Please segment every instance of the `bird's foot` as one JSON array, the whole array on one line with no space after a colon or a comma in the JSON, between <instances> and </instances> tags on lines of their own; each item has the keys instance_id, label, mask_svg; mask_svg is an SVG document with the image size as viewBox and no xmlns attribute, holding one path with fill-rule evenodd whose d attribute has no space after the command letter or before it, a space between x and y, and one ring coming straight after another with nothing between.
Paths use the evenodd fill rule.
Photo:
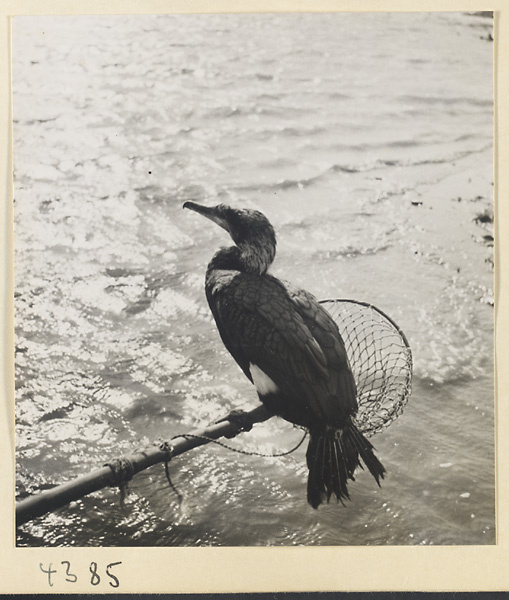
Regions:
<instances>
[{"instance_id":1,"label":"bird's foot","mask_svg":"<svg viewBox=\"0 0 509 600\"><path fill-rule=\"evenodd\" d=\"M234 409L225 417L215 422L220 423L226 421L230 422L238 427L240 431L251 431L253 424L247 412L243 410L238 409ZM235 437L236 433L235 435L225 437Z\"/></svg>"}]
</instances>

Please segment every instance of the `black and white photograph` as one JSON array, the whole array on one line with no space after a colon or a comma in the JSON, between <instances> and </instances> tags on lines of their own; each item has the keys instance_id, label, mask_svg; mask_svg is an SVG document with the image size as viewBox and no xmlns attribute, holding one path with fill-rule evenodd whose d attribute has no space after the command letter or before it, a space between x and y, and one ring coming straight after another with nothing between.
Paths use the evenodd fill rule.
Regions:
<instances>
[{"instance_id":1,"label":"black and white photograph","mask_svg":"<svg viewBox=\"0 0 509 600\"><path fill-rule=\"evenodd\" d=\"M486 546L497 543L496 510L494 358L494 45L496 35L493 12L429 11L16 16L12 20L12 77L16 485L16 548L87 547ZM114 585L115 567L107 573Z\"/></svg>"}]
</instances>

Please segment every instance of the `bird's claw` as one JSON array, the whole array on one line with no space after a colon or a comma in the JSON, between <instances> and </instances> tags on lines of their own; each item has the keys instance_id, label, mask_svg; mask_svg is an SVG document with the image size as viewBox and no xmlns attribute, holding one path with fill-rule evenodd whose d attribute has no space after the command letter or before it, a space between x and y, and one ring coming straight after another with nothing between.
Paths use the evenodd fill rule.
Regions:
<instances>
[{"instance_id":1,"label":"bird's claw","mask_svg":"<svg viewBox=\"0 0 509 600\"><path fill-rule=\"evenodd\" d=\"M216 420L216 424L221 422L228 421L238 427L240 431L250 431L253 425L247 412L243 410L238 409L234 409L225 417L217 421ZM234 437L234 435L230 436L224 436L227 437Z\"/></svg>"}]
</instances>

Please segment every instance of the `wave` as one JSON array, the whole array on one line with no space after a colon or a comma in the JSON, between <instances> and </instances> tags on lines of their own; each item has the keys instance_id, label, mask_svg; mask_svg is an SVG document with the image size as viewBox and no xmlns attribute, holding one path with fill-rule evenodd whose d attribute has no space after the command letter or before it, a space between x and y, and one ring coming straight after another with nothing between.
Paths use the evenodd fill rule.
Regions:
<instances>
[{"instance_id":1,"label":"wave","mask_svg":"<svg viewBox=\"0 0 509 600\"><path fill-rule=\"evenodd\" d=\"M390 244L384 242L377 245L363 247L357 246L359 247L348 246L343 248L328 250L317 250L312 253L312 260L314 260L318 263L320 261L331 261L341 258L347 258L349 259L361 256L371 256L387 250L390 248Z\"/></svg>"},{"instance_id":2,"label":"wave","mask_svg":"<svg viewBox=\"0 0 509 600\"><path fill-rule=\"evenodd\" d=\"M468 105L485 108L494 106L492 99L484 99L472 97L453 97L407 95L403 95L396 99L403 103L409 103L425 105L453 106L460 105Z\"/></svg>"},{"instance_id":3,"label":"wave","mask_svg":"<svg viewBox=\"0 0 509 600\"><path fill-rule=\"evenodd\" d=\"M244 105L232 105L212 107L204 116L206 118L216 119L221 118L232 118L249 116L254 115L283 118L288 119L294 117L301 117L312 113L311 108L303 106L302 107L283 105L265 105L255 102Z\"/></svg>"},{"instance_id":4,"label":"wave","mask_svg":"<svg viewBox=\"0 0 509 600\"><path fill-rule=\"evenodd\" d=\"M357 173L361 170L354 166L334 164L323 172L309 178L297 179L285 179L274 182L266 183L252 183L245 185L240 185L236 187L237 191L255 191L273 192L280 190L287 190L293 188L298 188L300 189L309 187L331 173L337 173L341 172L351 174Z\"/></svg>"},{"instance_id":5,"label":"wave","mask_svg":"<svg viewBox=\"0 0 509 600\"><path fill-rule=\"evenodd\" d=\"M350 164L334 164L317 174L308 178L296 179L285 179L277 181L264 183L256 182L236 186L236 191L252 191L272 193L279 191L284 191L294 188L302 189L307 188L325 179L331 175L341 173L353 175L359 173L365 173L386 168L410 168L419 166L432 165L450 164L474 154L484 151L492 145L490 141L488 145L478 148L466 151L457 152L451 155L446 155L414 160L410 159L376 159L372 161L361 164L354 165ZM395 142L391 145L395 147L402 142ZM386 143L385 147L391 146ZM403 143L400 147L405 147ZM409 142L408 146L413 145Z\"/></svg>"},{"instance_id":6,"label":"wave","mask_svg":"<svg viewBox=\"0 0 509 600\"><path fill-rule=\"evenodd\" d=\"M325 126L317 125L286 126L277 125L276 127L267 127L262 130L252 132L251 137L257 141L264 141L271 140L277 137L279 139L286 137L292 138L296 137L305 138L326 134L330 131L330 128ZM351 149L352 145L346 145L343 147Z\"/></svg>"},{"instance_id":7,"label":"wave","mask_svg":"<svg viewBox=\"0 0 509 600\"><path fill-rule=\"evenodd\" d=\"M352 96L350 95L338 92L332 92L328 94L327 95L330 100L352 100Z\"/></svg>"},{"instance_id":8,"label":"wave","mask_svg":"<svg viewBox=\"0 0 509 600\"><path fill-rule=\"evenodd\" d=\"M255 73L254 77L258 80L261 81L271 81L274 79L274 75L273 75L269 73Z\"/></svg>"}]
</instances>

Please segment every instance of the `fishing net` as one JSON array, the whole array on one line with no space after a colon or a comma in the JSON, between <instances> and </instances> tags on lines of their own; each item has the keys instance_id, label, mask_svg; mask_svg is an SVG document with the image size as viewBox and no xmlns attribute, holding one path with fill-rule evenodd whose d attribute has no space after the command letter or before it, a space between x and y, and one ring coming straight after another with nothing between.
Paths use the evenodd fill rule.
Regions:
<instances>
[{"instance_id":1,"label":"fishing net","mask_svg":"<svg viewBox=\"0 0 509 600\"><path fill-rule=\"evenodd\" d=\"M411 392L412 364L412 355L406 336L391 319L376 307L367 303L343 299L320 301L338 325L355 379L357 387L358 412L355 418L356 424L363 434L370 436L386 428L401 414Z\"/></svg>"}]
</instances>

